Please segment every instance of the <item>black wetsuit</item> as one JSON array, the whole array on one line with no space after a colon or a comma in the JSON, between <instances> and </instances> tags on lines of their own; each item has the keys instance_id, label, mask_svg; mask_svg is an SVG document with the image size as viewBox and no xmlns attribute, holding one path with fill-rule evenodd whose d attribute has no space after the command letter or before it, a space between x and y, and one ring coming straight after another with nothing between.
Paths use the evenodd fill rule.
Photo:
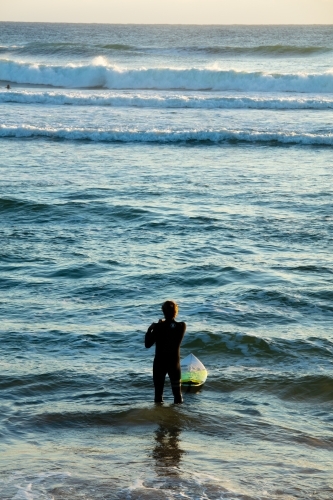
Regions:
<instances>
[{"instance_id":1,"label":"black wetsuit","mask_svg":"<svg viewBox=\"0 0 333 500\"><path fill-rule=\"evenodd\" d=\"M169 375L175 403L182 403L181 387L180 350L180 346L184 336L187 324L173 320L165 320L158 323L153 323L148 329L145 338L145 347L149 348L156 343L156 348L153 369L153 375L155 390L155 402L163 402L163 392L166 374Z\"/></svg>"}]
</instances>

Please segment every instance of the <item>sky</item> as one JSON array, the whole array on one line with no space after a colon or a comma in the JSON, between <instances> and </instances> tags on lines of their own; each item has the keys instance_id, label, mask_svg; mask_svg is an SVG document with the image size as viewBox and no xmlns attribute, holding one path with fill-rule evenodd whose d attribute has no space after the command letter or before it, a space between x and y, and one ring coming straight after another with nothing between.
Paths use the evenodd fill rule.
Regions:
<instances>
[{"instance_id":1,"label":"sky","mask_svg":"<svg viewBox=\"0 0 333 500\"><path fill-rule=\"evenodd\" d=\"M0 21L55 22L134 23L169 24L333 24L333 0L0 0Z\"/></svg>"}]
</instances>

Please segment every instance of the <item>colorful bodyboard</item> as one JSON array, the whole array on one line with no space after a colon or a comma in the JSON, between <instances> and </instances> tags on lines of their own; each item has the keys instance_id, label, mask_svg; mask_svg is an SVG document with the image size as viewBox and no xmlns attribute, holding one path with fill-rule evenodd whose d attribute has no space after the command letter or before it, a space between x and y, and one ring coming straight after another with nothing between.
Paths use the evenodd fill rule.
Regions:
<instances>
[{"instance_id":1,"label":"colorful bodyboard","mask_svg":"<svg viewBox=\"0 0 333 500\"><path fill-rule=\"evenodd\" d=\"M205 367L195 355L191 354L181 360L181 383L183 387L201 387L205 382L207 378L207 371Z\"/></svg>"}]
</instances>

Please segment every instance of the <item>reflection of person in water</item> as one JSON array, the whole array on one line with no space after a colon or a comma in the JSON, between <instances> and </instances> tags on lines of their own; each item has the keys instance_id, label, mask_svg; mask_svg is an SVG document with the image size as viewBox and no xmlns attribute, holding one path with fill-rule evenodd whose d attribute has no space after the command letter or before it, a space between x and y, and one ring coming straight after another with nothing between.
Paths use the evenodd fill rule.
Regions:
<instances>
[{"instance_id":1,"label":"reflection of person in water","mask_svg":"<svg viewBox=\"0 0 333 500\"><path fill-rule=\"evenodd\" d=\"M145 347L149 348L156 343L156 348L153 369L153 375L155 390L155 402L159 403L163 402L163 392L166 374L169 375L170 380L174 397L174 404L183 403L181 391L180 347L182 341L186 330L186 323L174 321L178 311L178 307L176 303L172 301L166 301L162 306L162 310L166 320L161 320L157 323L153 323L148 329L145 338Z\"/></svg>"},{"instance_id":2,"label":"reflection of person in water","mask_svg":"<svg viewBox=\"0 0 333 500\"><path fill-rule=\"evenodd\" d=\"M155 434L155 438L156 444L152 455L156 462L156 466L158 474L169 475L177 475L181 459L185 452L179 447L180 439L179 437L181 432L179 428L160 425Z\"/></svg>"}]
</instances>

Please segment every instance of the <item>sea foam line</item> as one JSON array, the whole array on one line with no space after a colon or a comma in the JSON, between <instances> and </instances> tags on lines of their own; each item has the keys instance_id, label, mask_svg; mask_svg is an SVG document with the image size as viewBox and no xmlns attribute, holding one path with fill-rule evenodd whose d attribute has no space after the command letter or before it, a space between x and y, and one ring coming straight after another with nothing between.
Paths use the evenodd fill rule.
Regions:
<instances>
[{"instance_id":1,"label":"sea foam line","mask_svg":"<svg viewBox=\"0 0 333 500\"><path fill-rule=\"evenodd\" d=\"M149 143L198 143L202 142L216 144L228 142L268 143L287 144L333 146L333 133L321 134L290 132L270 132L255 130L246 131L244 130L231 130L224 128L219 130L207 129L178 130L160 129L143 130L131 129L112 129L108 130L98 129L72 128L41 128L29 125L19 126L10 126L0 125L0 137L5 138L44 138L74 140L85 140L98 142Z\"/></svg>"},{"instance_id":2,"label":"sea foam line","mask_svg":"<svg viewBox=\"0 0 333 500\"><path fill-rule=\"evenodd\" d=\"M169 95L161 94L145 95L141 94L107 93L101 91L93 93L42 91L28 91L20 89L8 91L0 91L0 103L40 104L45 105L101 106L151 108L181 108L204 109L271 109L286 110L311 109L318 110L333 109L333 97L275 97L239 95L225 96L214 96L177 94L173 93Z\"/></svg>"},{"instance_id":3,"label":"sea foam line","mask_svg":"<svg viewBox=\"0 0 333 500\"><path fill-rule=\"evenodd\" d=\"M238 71L234 70L223 70L216 68L153 68L128 69L109 65L103 58L97 58L93 63L85 65L78 65L70 64L62 66L26 63L7 60L0 60L0 80L24 84L36 84L72 88L89 88L94 87L114 89L157 89L161 90L172 89L201 90L225 90L272 92L333 93L333 71L315 74L305 73L291 73L293 74Z\"/></svg>"}]
</instances>

